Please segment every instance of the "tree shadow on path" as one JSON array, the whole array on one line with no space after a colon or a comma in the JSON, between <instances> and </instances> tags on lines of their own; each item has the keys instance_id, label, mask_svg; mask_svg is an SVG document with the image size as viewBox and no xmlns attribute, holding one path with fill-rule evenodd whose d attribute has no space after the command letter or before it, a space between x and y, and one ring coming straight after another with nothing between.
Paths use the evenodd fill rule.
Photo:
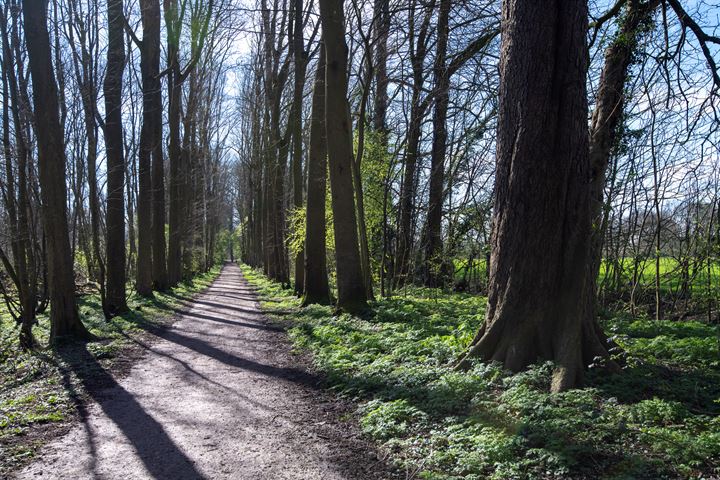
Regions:
<instances>
[{"instance_id":1,"label":"tree shadow on path","mask_svg":"<svg viewBox=\"0 0 720 480\"><path fill-rule=\"evenodd\" d=\"M57 354L64 360L66 371L62 372L65 379L69 378L70 371L75 374L89 396L98 403L104 414L119 428L130 443L152 478L187 480L204 478L185 454L173 441L165 431L161 424L148 414L134 396L123 388L87 349L86 345L76 343L58 348ZM76 401L81 417L86 426L91 444L91 453L94 457L93 441L90 428L87 424L87 413L84 406Z\"/></svg>"}]
</instances>

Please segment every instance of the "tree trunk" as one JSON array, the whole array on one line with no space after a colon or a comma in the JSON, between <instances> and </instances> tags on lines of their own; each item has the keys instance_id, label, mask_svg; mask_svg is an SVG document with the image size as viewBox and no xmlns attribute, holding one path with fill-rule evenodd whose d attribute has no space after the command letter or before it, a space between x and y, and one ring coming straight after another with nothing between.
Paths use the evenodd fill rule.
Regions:
<instances>
[{"instance_id":1,"label":"tree trunk","mask_svg":"<svg viewBox=\"0 0 720 480\"><path fill-rule=\"evenodd\" d=\"M444 170L447 136L447 114L449 98L449 89L450 79L446 61L449 30L449 17L451 6L451 0L440 0L440 4L437 23L437 36L436 55L434 67L435 87L435 106L433 116L433 133L431 157L431 166L429 186L429 202L427 224L427 242L425 255L424 276L425 285L431 287L440 287L444 282L441 277L442 257L442 238L441 231L444 184Z\"/></svg>"},{"instance_id":2,"label":"tree trunk","mask_svg":"<svg viewBox=\"0 0 720 480\"><path fill-rule=\"evenodd\" d=\"M338 298L337 309L351 313L367 311L367 298L360 260L352 178L352 166L353 158L351 125L347 92L347 48L345 37L343 3L338 0L320 0L320 13L323 30L323 39L326 50L326 126L335 240Z\"/></svg>"},{"instance_id":3,"label":"tree trunk","mask_svg":"<svg viewBox=\"0 0 720 480\"><path fill-rule=\"evenodd\" d=\"M326 248L326 226L325 211L327 167L327 146L325 120L325 48L321 45L313 91L308 162L308 177L305 240L305 271L303 305L316 304L330 304L331 300L328 282Z\"/></svg>"},{"instance_id":4,"label":"tree trunk","mask_svg":"<svg viewBox=\"0 0 720 480\"><path fill-rule=\"evenodd\" d=\"M60 123L57 86L53 69L47 25L47 3L43 0L23 0L22 4L26 42L33 87L33 97L38 153L38 164L42 203L42 214L47 246L47 261L51 308L50 315L50 342L55 343L64 337L71 336L82 339L89 339L90 335L80 320L74 294L74 275L70 247L67 217L67 194L65 180L65 156L63 132Z\"/></svg>"},{"instance_id":5,"label":"tree trunk","mask_svg":"<svg viewBox=\"0 0 720 480\"><path fill-rule=\"evenodd\" d=\"M387 49L387 45L390 23L389 0L375 0L374 5L374 21L376 22L375 37L375 59L374 63L375 69L375 91L373 111L373 129L382 134L386 134L386 123L387 109L389 100L388 96Z\"/></svg>"},{"instance_id":6,"label":"tree trunk","mask_svg":"<svg viewBox=\"0 0 720 480\"><path fill-rule=\"evenodd\" d=\"M108 41L106 74L104 82L105 111L106 115L104 135L106 148L107 166L106 260L107 272L106 299L103 309L107 319L127 311L125 290L126 282L125 266L126 258L125 231L125 162L123 148L122 105L122 80L125 61L124 43L123 8L122 0L107 0L108 26Z\"/></svg>"},{"instance_id":7,"label":"tree trunk","mask_svg":"<svg viewBox=\"0 0 720 480\"><path fill-rule=\"evenodd\" d=\"M468 358L474 356L501 362L509 370L518 371L538 360L552 360L557 364L552 383L553 392L571 388L581 381L584 368L597 356L609 357L602 343L598 325L586 310L586 274L590 259L589 163L586 86L587 54L585 45L588 16L587 3L556 0L539 4L517 0L506 0L503 5L503 34L500 65L500 89L494 222L490 268L490 280L486 323L473 341L467 356L459 363L461 368L469 366Z\"/></svg>"},{"instance_id":8,"label":"tree trunk","mask_svg":"<svg viewBox=\"0 0 720 480\"><path fill-rule=\"evenodd\" d=\"M413 81L411 99L411 107L405 152L403 181L400 192L399 207L399 218L397 240L397 253L395 261L395 268L393 273L395 286L403 285L408 280L410 259L413 248L413 225L418 155L423 119L428 106L430 97L421 98L425 80L424 65L427 52L427 43L428 31L434 5L434 1L424 7L425 11L416 39L414 18L416 14L415 9L415 1L411 4L409 33L411 45L410 50Z\"/></svg>"},{"instance_id":9,"label":"tree trunk","mask_svg":"<svg viewBox=\"0 0 720 480\"><path fill-rule=\"evenodd\" d=\"M636 0L630 0L627 5L627 9L615 37L605 52L605 59L591 120L589 153L590 159L590 212L592 228L591 245L591 260L587 273L586 285L589 317L595 318L597 310L597 281L602 260L602 252L607 224L607 216L605 212L604 191L606 180L606 172L614 149L620 140L619 131L624 112L625 87L629 69L639 44L639 38L645 25L651 20L653 10L657 7L659 1L653 0L643 3Z\"/></svg>"},{"instance_id":10,"label":"tree trunk","mask_svg":"<svg viewBox=\"0 0 720 480\"><path fill-rule=\"evenodd\" d=\"M156 129L156 96L160 88L160 80L156 78L159 70L159 41L160 21L159 2L151 0L144 0L140 3L143 38L140 48L141 59L140 63L143 100L143 109L138 160L138 206L137 210L138 226L138 246L136 276L136 290L139 295L148 296L152 294L156 258L153 254L153 202L152 161L155 145L160 140L155 137ZM164 243L164 219L163 221L163 245Z\"/></svg>"},{"instance_id":11,"label":"tree trunk","mask_svg":"<svg viewBox=\"0 0 720 480\"><path fill-rule=\"evenodd\" d=\"M297 209L301 209L303 204L302 151L302 104L306 70L306 54L304 50L302 10L302 0L294 0L294 29L293 48L295 68L294 75L294 81L293 102L291 112L292 131L293 145L292 157L293 189L293 206ZM295 282L295 292L298 296L304 293L304 253L302 249L297 255L294 262L295 270L294 276Z\"/></svg>"}]
</instances>

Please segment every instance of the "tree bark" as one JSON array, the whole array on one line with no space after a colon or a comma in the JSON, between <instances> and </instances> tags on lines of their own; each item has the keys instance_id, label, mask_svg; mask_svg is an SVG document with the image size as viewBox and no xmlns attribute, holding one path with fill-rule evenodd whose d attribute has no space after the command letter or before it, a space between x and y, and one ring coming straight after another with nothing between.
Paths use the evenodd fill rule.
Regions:
<instances>
[{"instance_id":1,"label":"tree bark","mask_svg":"<svg viewBox=\"0 0 720 480\"><path fill-rule=\"evenodd\" d=\"M168 281L170 286L176 285L182 279L182 239L184 210L183 193L183 178L181 142L180 134L181 114L182 90L180 79L179 55L177 42L173 34L168 34L168 86L169 108L168 113L169 143L168 152L170 173L169 178L169 233L167 267L168 271ZM166 9L166 25L176 24L174 13L177 6L175 0L166 0L166 4L170 4Z\"/></svg>"},{"instance_id":2,"label":"tree bark","mask_svg":"<svg viewBox=\"0 0 720 480\"><path fill-rule=\"evenodd\" d=\"M67 216L67 194L65 180L65 168L66 164L63 133L60 122L57 86L51 56L50 41L47 26L47 3L43 0L23 0L22 4L26 42L33 87L33 97L38 153L38 165L41 190L43 224L47 243L47 262L50 297L50 341L54 344L66 336L89 340L90 334L80 320L74 294L74 275L70 247Z\"/></svg>"},{"instance_id":3,"label":"tree bark","mask_svg":"<svg viewBox=\"0 0 720 480\"><path fill-rule=\"evenodd\" d=\"M556 0L539 4L517 0L505 0L502 11L503 31L500 66L500 89L494 222L490 267L490 281L486 322L458 367L467 368L471 356L501 362L508 370L517 371L538 360L553 360L556 364L552 385L553 392L571 388L581 381L584 368L597 356L609 356L599 336L599 327L586 310L586 274L590 259L589 163L586 86L587 54L585 45L588 16L587 3Z\"/></svg>"},{"instance_id":4,"label":"tree bark","mask_svg":"<svg viewBox=\"0 0 720 480\"><path fill-rule=\"evenodd\" d=\"M137 210L138 226L138 246L136 276L136 290L139 295L148 296L152 294L153 280L157 260L153 254L153 207L152 162L155 144L159 139L155 138L157 111L156 97L161 87L157 76L159 72L159 48L160 17L159 2L151 0L144 0L140 3L143 38L140 48L141 59L140 63L143 99L143 109L138 161L138 206ZM163 221L163 245L164 243L164 219Z\"/></svg>"},{"instance_id":5,"label":"tree bark","mask_svg":"<svg viewBox=\"0 0 720 480\"><path fill-rule=\"evenodd\" d=\"M326 222L325 215L327 164L327 145L325 119L325 47L321 45L313 91L308 160L308 177L305 240L304 296L303 301L304 306L311 304L330 304L331 300L328 282L326 244Z\"/></svg>"},{"instance_id":6,"label":"tree bark","mask_svg":"<svg viewBox=\"0 0 720 480\"><path fill-rule=\"evenodd\" d=\"M125 162L123 148L122 105L122 80L125 62L124 42L123 7L122 0L107 0L108 32L107 64L104 84L105 110L106 117L104 133L107 163L106 261L107 277L105 303L103 307L106 319L128 311L125 292L126 280L125 264L126 260L125 227Z\"/></svg>"},{"instance_id":7,"label":"tree bark","mask_svg":"<svg viewBox=\"0 0 720 480\"><path fill-rule=\"evenodd\" d=\"M444 188L444 172L447 136L447 114L449 99L450 76L446 63L449 29L449 17L451 6L451 0L440 0L437 24L437 35L436 56L434 65L435 101L435 106L433 114L433 132L429 189L429 202L427 222L427 239L424 270L424 284L429 287L439 287L444 283L441 277L442 255L442 237L441 233L443 196Z\"/></svg>"},{"instance_id":8,"label":"tree bark","mask_svg":"<svg viewBox=\"0 0 720 480\"><path fill-rule=\"evenodd\" d=\"M335 240L338 297L337 309L351 313L358 313L367 310L367 295L360 260L356 214L353 189L352 170L353 157L351 124L347 94L347 48L345 37L343 5L341 0L320 0L320 13L323 30L323 39L326 50L326 126Z\"/></svg>"},{"instance_id":9,"label":"tree bark","mask_svg":"<svg viewBox=\"0 0 720 480\"><path fill-rule=\"evenodd\" d=\"M293 6L294 14L293 50L294 58L294 81L293 102L291 112L292 131L293 147L292 153L293 195L293 206L297 209L302 208L303 202L302 146L302 104L306 70L306 53L304 49L302 11L302 0L294 0ZM304 262L305 256L302 249L296 256L294 262L295 270L294 274L296 295L302 295L304 291Z\"/></svg>"}]
</instances>

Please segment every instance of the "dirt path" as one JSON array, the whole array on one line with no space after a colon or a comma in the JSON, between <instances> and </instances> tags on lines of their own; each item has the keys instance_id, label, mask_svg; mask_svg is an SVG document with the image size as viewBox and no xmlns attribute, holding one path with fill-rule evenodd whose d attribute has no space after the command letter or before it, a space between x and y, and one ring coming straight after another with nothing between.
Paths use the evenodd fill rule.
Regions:
<instances>
[{"instance_id":1,"label":"dirt path","mask_svg":"<svg viewBox=\"0 0 720 480\"><path fill-rule=\"evenodd\" d=\"M171 328L158 333L159 341L147 346L148 354L134 366L127 377L116 380L106 372L108 387L91 394L96 401L81 410L81 422L67 434L51 443L41 451L41 459L16 474L16 478L119 479L384 479L392 476L370 446L361 439L353 422L339 419L348 409L318 387L318 381L305 367L302 360L290 354L290 346L284 332L266 321L260 311L254 294L235 265L228 265L209 289L194 300Z\"/></svg>"}]
</instances>

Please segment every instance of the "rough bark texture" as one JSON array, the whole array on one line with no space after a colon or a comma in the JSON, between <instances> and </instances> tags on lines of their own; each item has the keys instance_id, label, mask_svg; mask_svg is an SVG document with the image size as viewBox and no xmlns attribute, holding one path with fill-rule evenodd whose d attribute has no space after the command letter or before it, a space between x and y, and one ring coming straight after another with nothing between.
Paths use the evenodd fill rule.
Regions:
<instances>
[{"instance_id":1,"label":"rough bark texture","mask_svg":"<svg viewBox=\"0 0 720 480\"><path fill-rule=\"evenodd\" d=\"M439 287L442 283L441 275L442 255L442 240L441 231L444 182L444 170L447 136L447 114L449 99L450 74L446 65L446 61L449 31L449 17L451 6L451 0L441 0L438 14L436 56L434 65L435 99L435 106L433 114L433 133L431 157L431 168L429 186L429 202L427 224L427 242L425 255L424 276L425 285L431 287Z\"/></svg>"},{"instance_id":2,"label":"rough bark texture","mask_svg":"<svg viewBox=\"0 0 720 480\"><path fill-rule=\"evenodd\" d=\"M351 168L353 160L351 124L347 96L347 48L345 37L343 3L336 0L320 0L320 11L326 54L326 127L331 188L335 242L338 297L337 308L349 312L360 312L367 309L367 295L360 260L358 241L358 235Z\"/></svg>"},{"instance_id":3,"label":"rough bark texture","mask_svg":"<svg viewBox=\"0 0 720 480\"><path fill-rule=\"evenodd\" d=\"M38 151L38 164L41 192L43 224L46 237L48 278L50 298L50 341L57 342L61 337L71 336L87 339L90 335L80 320L74 294L74 279L67 220L64 139L59 117L58 93L51 56L49 35L47 28L47 6L45 0L25 0L22 2L25 34L33 89L34 113Z\"/></svg>"},{"instance_id":4,"label":"rough bark texture","mask_svg":"<svg viewBox=\"0 0 720 480\"><path fill-rule=\"evenodd\" d=\"M586 3L558 0L540 3L506 0L502 10L503 32L500 66L500 93L494 223L490 268L490 281L486 324L473 342L468 355L501 362L508 370L517 371L538 360L553 360L557 365L552 384L553 391L574 387L581 379L584 368L596 355L608 356L600 341L597 323L586 312L586 270L589 263L590 227L588 182L590 178L585 77L587 66L585 39L588 18ZM468 366L466 357L459 366Z\"/></svg>"},{"instance_id":5,"label":"rough bark texture","mask_svg":"<svg viewBox=\"0 0 720 480\"><path fill-rule=\"evenodd\" d=\"M315 303L328 305L331 301L328 280L326 260L326 222L325 215L327 164L327 144L325 128L325 47L321 45L317 71L315 77L314 84L310 130L310 140L308 158L308 179L306 217L305 244L304 294L303 305L307 305Z\"/></svg>"},{"instance_id":6,"label":"rough bark texture","mask_svg":"<svg viewBox=\"0 0 720 480\"><path fill-rule=\"evenodd\" d=\"M155 90L160 88L159 82L156 78L159 66L159 52L154 44L155 32L159 33L159 2L144 0L140 3L143 32L143 39L140 47L141 61L140 65L143 97L143 109L138 160L138 247L136 277L136 291L141 295L146 296L151 294L153 285L154 260L152 249L153 239L152 216L153 212L152 171L152 159L154 148L156 126L155 98L156 94Z\"/></svg>"},{"instance_id":7,"label":"rough bark texture","mask_svg":"<svg viewBox=\"0 0 720 480\"><path fill-rule=\"evenodd\" d=\"M125 62L124 47L123 7L122 0L107 0L108 30L107 66L104 84L105 109L106 113L104 136L105 140L107 163L106 261L107 271L107 279L105 301L103 308L106 317L111 317L128 310L125 293L126 280L125 267L126 257L125 234L125 164L123 148L122 107L122 79Z\"/></svg>"}]
</instances>

